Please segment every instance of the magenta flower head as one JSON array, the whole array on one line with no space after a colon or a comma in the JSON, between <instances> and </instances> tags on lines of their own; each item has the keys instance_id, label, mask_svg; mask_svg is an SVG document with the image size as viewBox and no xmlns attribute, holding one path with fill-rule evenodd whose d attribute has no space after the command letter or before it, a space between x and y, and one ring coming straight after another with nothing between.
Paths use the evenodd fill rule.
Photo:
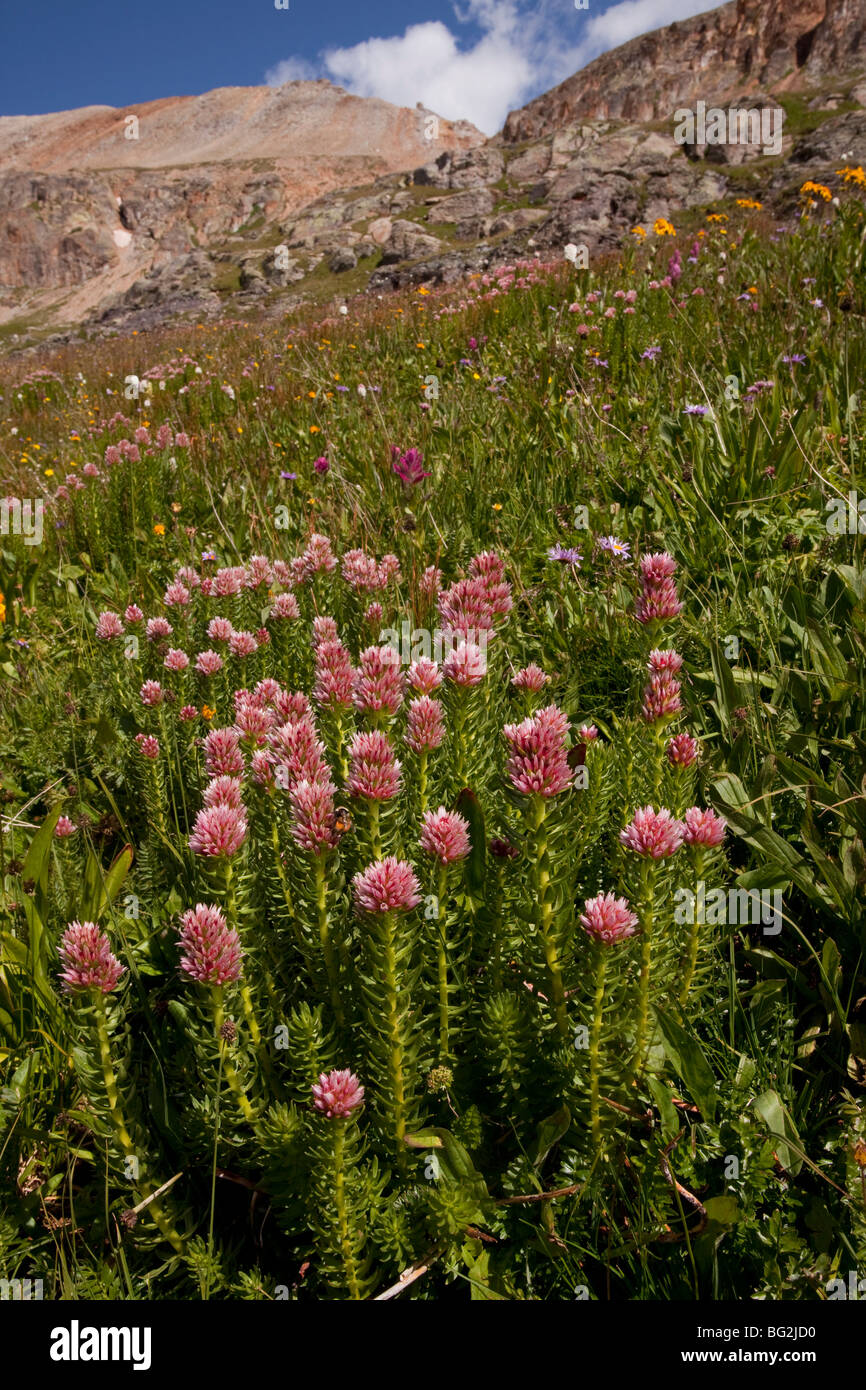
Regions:
<instances>
[{"instance_id":1,"label":"magenta flower head","mask_svg":"<svg viewBox=\"0 0 866 1390\"><path fill-rule=\"evenodd\" d=\"M599 944L610 945L627 939L635 934L638 922L636 914L630 910L628 902L624 897L616 898L611 891L586 901L580 921L588 935Z\"/></svg>"},{"instance_id":2,"label":"magenta flower head","mask_svg":"<svg viewBox=\"0 0 866 1390\"><path fill-rule=\"evenodd\" d=\"M686 811L683 837L686 844L701 847L714 847L722 844L728 824L711 809L704 809L694 806Z\"/></svg>"},{"instance_id":3,"label":"magenta flower head","mask_svg":"<svg viewBox=\"0 0 866 1390\"><path fill-rule=\"evenodd\" d=\"M100 927L92 922L73 921L64 931L59 949L59 953L65 968L61 973L64 989L70 994L97 988L104 995L114 990L125 970L111 951L108 937Z\"/></svg>"},{"instance_id":4,"label":"magenta flower head","mask_svg":"<svg viewBox=\"0 0 866 1390\"><path fill-rule=\"evenodd\" d=\"M232 623L226 618L217 616L211 619L208 625L207 632L208 637L213 641L228 641L234 631Z\"/></svg>"},{"instance_id":5,"label":"magenta flower head","mask_svg":"<svg viewBox=\"0 0 866 1390\"><path fill-rule=\"evenodd\" d=\"M334 787L330 782L317 782L301 779L290 789L290 801L295 821L292 831L293 838L300 848L318 855L335 847L338 841L338 836L335 830Z\"/></svg>"},{"instance_id":6,"label":"magenta flower head","mask_svg":"<svg viewBox=\"0 0 866 1390\"><path fill-rule=\"evenodd\" d=\"M207 809L217 805L225 805L238 809L242 809L241 785L240 780L226 775L220 775L210 782L204 792L204 804Z\"/></svg>"},{"instance_id":7,"label":"magenta flower head","mask_svg":"<svg viewBox=\"0 0 866 1390\"><path fill-rule=\"evenodd\" d=\"M655 810L649 805L636 811L631 823L620 832L619 841L641 857L656 859L671 857L683 844L684 825L666 809Z\"/></svg>"},{"instance_id":8,"label":"magenta flower head","mask_svg":"<svg viewBox=\"0 0 866 1390\"><path fill-rule=\"evenodd\" d=\"M239 746L239 733L233 728L212 729L205 738L205 760L207 774L212 777L224 775L231 776L242 775L244 768L243 755Z\"/></svg>"},{"instance_id":9,"label":"magenta flower head","mask_svg":"<svg viewBox=\"0 0 866 1390\"><path fill-rule=\"evenodd\" d=\"M355 676L354 703L357 710L367 713L384 712L392 716L403 702L404 678L401 670L399 653L389 645L367 647L360 655L358 671Z\"/></svg>"},{"instance_id":10,"label":"magenta flower head","mask_svg":"<svg viewBox=\"0 0 866 1390\"><path fill-rule=\"evenodd\" d=\"M146 624L146 636L148 641L157 641L169 637L173 632L173 628L166 618L160 617L155 617L148 620Z\"/></svg>"},{"instance_id":11,"label":"magenta flower head","mask_svg":"<svg viewBox=\"0 0 866 1390\"><path fill-rule=\"evenodd\" d=\"M551 678L536 664L532 663L517 672L510 682L515 689L528 692L539 693Z\"/></svg>"},{"instance_id":12,"label":"magenta flower head","mask_svg":"<svg viewBox=\"0 0 866 1390\"><path fill-rule=\"evenodd\" d=\"M211 648L198 653L195 664L195 670L201 674L207 676L217 674L222 668L224 663L222 656Z\"/></svg>"},{"instance_id":13,"label":"magenta flower head","mask_svg":"<svg viewBox=\"0 0 866 1390\"><path fill-rule=\"evenodd\" d=\"M183 671L188 668L190 663L188 655L182 649L169 649L164 660L164 665L166 669L177 672Z\"/></svg>"},{"instance_id":14,"label":"magenta flower head","mask_svg":"<svg viewBox=\"0 0 866 1390\"><path fill-rule=\"evenodd\" d=\"M124 631L123 622L117 614L109 611L104 611L99 616L95 631L95 635L97 639L105 641L111 640L122 635Z\"/></svg>"},{"instance_id":15,"label":"magenta flower head","mask_svg":"<svg viewBox=\"0 0 866 1390\"><path fill-rule=\"evenodd\" d=\"M642 556L640 564L640 578L641 588L636 605L636 616L638 621L644 624L676 617L682 612L683 606L678 597L674 577L677 567L675 559L665 552Z\"/></svg>"},{"instance_id":16,"label":"magenta flower head","mask_svg":"<svg viewBox=\"0 0 866 1390\"><path fill-rule=\"evenodd\" d=\"M56 822L54 832L55 837L62 839L70 837L76 833L77 828L70 818L62 814Z\"/></svg>"},{"instance_id":17,"label":"magenta flower head","mask_svg":"<svg viewBox=\"0 0 866 1390\"><path fill-rule=\"evenodd\" d=\"M252 633L245 631L234 631L228 641L231 654L237 657L244 658L254 654L258 649L259 644L256 637Z\"/></svg>"},{"instance_id":18,"label":"magenta flower head","mask_svg":"<svg viewBox=\"0 0 866 1390\"><path fill-rule=\"evenodd\" d=\"M296 619L300 617L300 608L294 595L289 592L278 594L274 599L270 609L270 617L277 619Z\"/></svg>"},{"instance_id":19,"label":"magenta flower head","mask_svg":"<svg viewBox=\"0 0 866 1390\"><path fill-rule=\"evenodd\" d=\"M683 709L680 695L681 685L666 669L659 674L652 675L643 692L642 715L647 722L654 723L671 719Z\"/></svg>"},{"instance_id":20,"label":"magenta flower head","mask_svg":"<svg viewBox=\"0 0 866 1390\"><path fill-rule=\"evenodd\" d=\"M666 754L668 761L672 766L685 768L693 764L699 755L700 746L697 740L685 733L680 733L671 738L666 746Z\"/></svg>"},{"instance_id":21,"label":"magenta flower head","mask_svg":"<svg viewBox=\"0 0 866 1390\"><path fill-rule=\"evenodd\" d=\"M554 705L550 705L519 724L506 725L503 732L511 750L507 766L508 776L514 788L524 795L539 794L546 797L557 795L568 788L572 782L565 739L568 728L568 718Z\"/></svg>"},{"instance_id":22,"label":"magenta flower head","mask_svg":"<svg viewBox=\"0 0 866 1390\"><path fill-rule=\"evenodd\" d=\"M229 927L223 914L218 907L200 904L184 913L179 931L179 943L183 954L179 965L191 978L203 984L221 986L236 981L241 974L242 949L237 931Z\"/></svg>"},{"instance_id":23,"label":"magenta flower head","mask_svg":"<svg viewBox=\"0 0 866 1390\"><path fill-rule=\"evenodd\" d=\"M449 654L443 663L443 671L445 678L462 687L470 687L478 685L486 675L487 667L486 651L471 641L461 641Z\"/></svg>"},{"instance_id":24,"label":"magenta flower head","mask_svg":"<svg viewBox=\"0 0 866 1390\"><path fill-rule=\"evenodd\" d=\"M674 676L679 672L683 664L683 657L672 649L663 650L654 649L649 653L648 668L651 674L658 675L667 672Z\"/></svg>"},{"instance_id":25,"label":"magenta flower head","mask_svg":"<svg viewBox=\"0 0 866 1390\"><path fill-rule=\"evenodd\" d=\"M442 744L445 734L443 712L440 702L431 698L427 695L423 695L409 703L406 734L406 744L417 754L434 750Z\"/></svg>"},{"instance_id":26,"label":"magenta flower head","mask_svg":"<svg viewBox=\"0 0 866 1390\"><path fill-rule=\"evenodd\" d=\"M230 858L240 850L246 837L247 823L242 810L225 804L218 804L212 807L206 807L198 813L189 842L190 848L196 853L204 856Z\"/></svg>"},{"instance_id":27,"label":"magenta flower head","mask_svg":"<svg viewBox=\"0 0 866 1390\"><path fill-rule=\"evenodd\" d=\"M422 695L431 695L442 683L443 677L436 662L426 657L422 657L410 664L407 677L409 685L417 692Z\"/></svg>"},{"instance_id":28,"label":"magenta flower head","mask_svg":"<svg viewBox=\"0 0 866 1390\"><path fill-rule=\"evenodd\" d=\"M388 738L382 731L366 731L355 734L349 749L351 761L348 787L351 795L379 801L389 800L398 794L401 778L401 767Z\"/></svg>"},{"instance_id":29,"label":"magenta flower head","mask_svg":"<svg viewBox=\"0 0 866 1390\"><path fill-rule=\"evenodd\" d=\"M312 1086L313 1102L316 1109L330 1119L334 1118L341 1119L346 1118L363 1103L365 1092L357 1077L351 1071L347 1070L333 1070L327 1074L320 1074L319 1083Z\"/></svg>"},{"instance_id":30,"label":"magenta flower head","mask_svg":"<svg viewBox=\"0 0 866 1390\"><path fill-rule=\"evenodd\" d=\"M337 641L338 637L337 623L333 617L322 615L313 618L312 625L312 639L314 647L318 647L321 643Z\"/></svg>"},{"instance_id":31,"label":"magenta flower head","mask_svg":"<svg viewBox=\"0 0 866 1390\"><path fill-rule=\"evenodd\" d=\"M377 860L355 875L352 881L355 904L358 911L376 914L392 910L409 911L421 901L419 885L411 865L391 855L382 860Z\"/></svg>"},{"instance_id":32,"label":"magenta flower head","mask_svg":"<svg viewBox=\"0 0 866 1390\"><path fill-rule=\"evenodd\" d=\"M425 478L431 476L430 472L423 469L423 455L421 451L415 448L410 448L407 452L394 459L392 466L394 472L401 480L405 486L409 487L418 484Z\"/></svg>"},{"instance_id":33,"label":"magenta flower head","mask_svg":"<svg viewBox=\"0 0 866 1390\"><path fill-rule=\"evenodd\" d=\"M149 760L154 761L158 759L160 755L160 747L158 739L154 736L140 733L135 736L135 741L138 747L139 754Z\"/></svg>"},{"instance_id":34,"label":"magenta flower head","mask_svg":"<svg viewBox=\"0 0 866 1390\"><path fill-rule=\"evenodd\" d=\"M421 848L439 860L440 864L445 865L467 857L470 851L469 824L463 817L456 813L447 811L443 805L436 811L429 811L424 814L420 840Z\"/></svg>"},{"instance_id":35,"label":"magenta flower head","mask_svg":"<svg viewBox=\"0 0 866 1390\"><path fill-rule=\"evenodd\" d=\"M325 637L315 645L315 663L316 671L313 696L317 704L348 709L352 704L355 681L355 674L349 653L338 638Z\"/></svg>"}]
</instances>

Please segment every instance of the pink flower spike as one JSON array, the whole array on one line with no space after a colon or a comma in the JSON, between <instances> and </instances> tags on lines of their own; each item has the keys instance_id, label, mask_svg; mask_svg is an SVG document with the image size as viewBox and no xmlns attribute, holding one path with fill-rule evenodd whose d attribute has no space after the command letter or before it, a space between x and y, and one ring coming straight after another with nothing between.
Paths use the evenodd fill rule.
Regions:
<instances>
[{"instance_id":1,"label":"pink flower spike","mask_svg":"<svg viewBox=\"0 0 866 1390\"><path fill-rule=\"evenodd\" d=\"M115 989L126 969L111 952L109 939L99 926L91 922L72 921L64 932L58 952L65 967L61 974L64 989L69 993L76 993L96 988L105 995Z\"/></svg>"},{"instance_id":2,"label":"pink flower spike","mask_svg":"<svg viewBox=\"0 0 866 1390\"><path fill-rule=\"evenodd\" d=\"M353 1111L363 1103L365 1092L356 1075L347 1070L333 1070L327 1074L320 1074L319 1083L312 1086L313 1102L316 1109L330 1119L334 1118L341 1119L348 1117Z\"/></svg>"},{"instance_id":3,"label":"pink flower spike","mask_svg":"<svg viewBox=\"0 0 866 1390\"><path fill-rule=\"evenodd\" d=\"M77 828L70 818L62 814L58 819L55 826L54 833L55 837L62 839L67 838L73 835L77 832Z\"/></svg>"},{"instance_id":4,"label":"pink flower spike","mask_svg":"<svg viewBox=\"0 0 866 1390\"><path fill-rule=\"evenodd\" d=\"M680 733L671 738L666 747L666 755L669 763L675 767L688 767L696 761L701 747L696 739L685 733Z\"/></svg>"},{"instance_id":5,"label":"pink flower spike","mask_svg":"<svg viewBox=\"0 0 866 1390\"><path fill-rule=\"evenodd\" d=\"M179 931L179 943L183 954L179 965L191 978L202 984L221 986L236 981L241 975L242 949L237 931L227 925L224 915L218 907L199 904L184 913Z\"/></svg>"},{"instance_id":6,"label":"pink flower spike","mask_svg":"<svg viewBox=\"0 0 866 1390\"><path fill-rule=\"evenodd\" d=\"M586 901L580 921L588 935L598 942L605 945L614 944L627 939L635 934L638 922L637 915L630 910L628 902L624 897L616 898L611 891Z\"/></svg>"},{"instance_id":7,"label":"pink flower spike","mask_svg":"<svg viewBox=\"0 0 866 1390\"><path fill-rule=\"evenodd\" d=\"M728 824L711 809L704 809L694 806L685 812L684 840L686 844L703 847L714 847L722 844Z\"/></svg>"},{"instance_id":8,"label":"pink flower spike","mask_svg":"<svg viewBox=\"0 0 866 1390\"><path fill-rule=\"evenodd\" d=\"M229 805L218 805L201 810L197 815L193 831L189 839L190 848L196 853L208 857L231 857L240 850L246 837L247 823L242 811Z\"/></svg>"},{"instance_id":9,"label":"pink flower spike","mask_svg":"<svg viewBox=\"0 0 866 1390\"><path fill-rule=\"evenodd\" d=\"M103 641L111 640L122 635L124 631L123 622L117 614L109 611L104 611L99 616L95 631L96 638Z\"/></svg>"},{"instance_id":10,"label":"pink flower spike","mask_svg":"<svg viewBox=\"0 0 866 1390\"><path fill-rule=\"evenodd\" d=\"M445 735L443 711L440 702L431 698L427 695L423 695L409 703L406 734L406 744L414 752L418 754L434 750L442 744Z\"/></svg>"},{"instance_id":11,"label":"pink flower spike","mask_svg":"<svg viewBox=\"0 0 866 1390\"><path fill-rule=\"evenodd\" d=\"M373 862L364 870L355 875L352 882L356 908L361 911L375 914L392 910L407 911L415 907L421 900L419 885L411 865L392 856Z\"/></svg>"},{"instance_id":12,"label":"pink flower spike","mask_svg":"<svg viewBox=\"0 0 866 1390\"><path fill-rule=\"evenodd\" d=\"M648 668L651 674L657 675L668 671L673 677L679 672L683 664L683 657L671 649L665 650L655 649L650 652L648 660Z\"/></svg>"},{"instance_id":13,"label":"pink flower spike","mask_svg":"<svg viewBox=\"0 0 866 1390\"><path fill-rule=\"evenodd\" d=\"M236 730L229 728L212 729L205 738L205 764L208 775L212 777L224 775L233 776L242 774L244 769L244 759L239 747L239 736Z\"/></svg>"},{"instance_id":14,"label":"pink flower spike","mask_svg":"<svg viewBox=\"0 0 866 1390\"><path fill-rule=\"evenodd\" d=\"M447 679L462 687L472 687L478 685L486 675L487 667L486 651L473 642L461 641L446 658L443 664L443 673Z\"/></svg>"},{"instance_id":15,"label":"pink flower spike","mask_svg":"<svg viewBox=\"0 0 866 1390\"><path fill-rule=\"evenodd\" d=\"M431 695L442 683L443 677L437 664L428 658L422 657L410 665L407 676L408 682L412 689L422 695Z\"/></svg>"},{"instance_id":16,"label":"pink flower spike","mask_svg":"<svg viewBox=\"0 0 866 1390\"><path fill-rule=\"evenodd\" d=\"M536 693L541 691L546 684L550 681L550 677L536 663L532 663L518 671L512 679L511 683L515 689Z\"/></svg>"},{"instance_id":17,"label":"pink flower spike","mask_svg":"<svg viewBox=\"0 0 866 1390\"><path fill-rule=\"evenodd\" d=\"M372 713L384 712L393 715L403 701L404 681L400 665L399 653L390 646L369 646L360 654L359 667L355 675L354 696L355 707L361 712Z\"/></svg>"},{"instance_id":18,"label":"pink flower spike","mask_svg":"<svg viewBox=\"0 0 866 1390\"><path fill-rule=\"evenodd\" d=\"M238 779L225 775L220 775L208 784L204 792L204 804L207 809L219 805L229 806L237 810L242 809L241 784Z\"/></svg>"},{"instance_id":19,"label":"pink flower spike","mask_svg":"<svg viewBox=\"0 0 866 1390\"><path fill-rule=\"evenodd\" d=\"M351 795L381 801L392 799L399 792L401 777L401 765L386 734L380 731L366 731L355 734L349 749L351 761L348 788Z\"/></svg>"},{"instance_id":20,"label":"pink flower spike","mask_svg":"<svg viewBox=\"0 0 866 1390\"><path fill-rule=\"evenodd\" d=\"M334 786L329 782L313 782L302 778L290 789L290 801L295 821L292 831L293 838L301 849L317 854L335 847L338 841L334 826Z\"/></svg>"},{"instance_id":21,"label":"pink flower spike","mask_svg":"<svg viewBox=\"0 0 866 1390\"><path fill-rule=\"evenodd\" d=\"M445 865L467 857L471 848L468 822L459 814L447 811L443 805L436 811L429 811L424 814L420 840L421 848L438 859L441 864Z\"/></svg>"},{"instance_id":22,"label":"pink flower spike","mask_svg":"<svg viewBox=\"0 0 866 1390\"><path fill-rule=\"evenodd\" d=\"M683 844L684 826L666 809L655 810L649 805L636 811L631 823L620 832L619 841L639 856L656 859L671 857Z\"/></svg>"}]
</instances>

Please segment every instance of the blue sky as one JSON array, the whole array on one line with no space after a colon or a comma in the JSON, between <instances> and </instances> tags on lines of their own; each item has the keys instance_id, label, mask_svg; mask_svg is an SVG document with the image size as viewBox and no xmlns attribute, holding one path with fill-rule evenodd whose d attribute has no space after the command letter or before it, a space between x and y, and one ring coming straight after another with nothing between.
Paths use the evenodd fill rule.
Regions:
<instances>
[{"instance_id":1,"label":"blue sky","mask_svg":"<svg viewBox=\"0 0 866 1390\"><path fill-rule=\"evenodd\" d=\"M599 54L636 35L714 7L713 0L588 0L586 9L577 9L578 0L431 0L364 0L288 0L289 9L276 9L275 0L140 0L127 5L117 0L34 0L4 6L0 55L0 115L36 114L90 105L130 106L161 97L200 93L221 86L247 86L323 76L352 91L413 107L418 101L445 117L470 119L489 135L500 127L507 112L549 88Z\"/></svg>"}]
</instances>

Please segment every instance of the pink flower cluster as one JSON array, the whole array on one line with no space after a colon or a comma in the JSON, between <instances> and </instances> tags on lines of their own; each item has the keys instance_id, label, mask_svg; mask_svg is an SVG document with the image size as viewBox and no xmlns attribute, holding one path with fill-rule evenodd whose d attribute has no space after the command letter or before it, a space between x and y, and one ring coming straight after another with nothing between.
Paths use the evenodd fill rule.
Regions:
<instances>
[{"instance_id":1,"label":"pink flower cluster","mask_svg":"<svg viewBox=\"0 0 866 1390\"><path fill-rule=\"evenodd\" d=\"M200 983L215 986L222 986L237 980L241 974L242 951L237 931L229 926L222 912L218 907L200 904L184 913L179 931L179 942L182 952L180 966L190 977Z\"/></svg>"},{"instance_id":2,"label":"pink flower cluster","mask_svg":"<svg viewBox=\"0 0 866 1390\"><path fill-rule=\"evenodd\" d=\"M320 1074L319 1082L312 1086L313 1103L316 1109L330 1119L334 1118L341 1119L348 1117L353 1111L363 1103L365 1091L355 1074L347 1070L333 1070L327 1074Z\"/></svg>"},{"instance_id":3,"label":"pink flower cluster","mask_svg":"<svg viewBox=\"0 0 866 1390\"><path fill-rule=\"evenodd\" d=\"M470 851L469 824L463 817L456 813L447 811L444 806L440 806L437 811L429 811L424 814L420 839L421 848L436 858L443 866L467 857Z\"/></svg>"},{"instance_id":4,"label":"pink flower cluster","mask_svg":"<svg viewBox=\"0 0 866 1390\"><path fill-rule=\"evenodd\" d=\"M635 934L638 922L636 914L630 910L628 902L624 897L617 898L611 891L586 901L580 921L585 930L590 937L601 944L607 945L614 944L627 939Z\"/></svg>"},{"instance_id":5,"label":"pink flower cluster","mask_svg":"<svg viewBox=\"0 0 866 1390\"><path fill-rule=\"evenodd\" d=\"M572 773L568 763L568 752L566 741L569 725L567 717L556 705L551 704L519 724L506 725L503 732L510 747L507 769L508 776L514 788L523 795L539 795L551 797L565 791L572 783Z\"/></svg>"},{"instance_id":6,"label":"pink flower cluster","mask_svg":"<svg viewBox=\"0 0 866 1390\"><path fill-rule=\"evenodd\" d=\"M675 618L682 612L683 606L678 597L674 577L677 567L676 561L665 551L642 556L640 563L640 590L636 605L636 616L638 621L645 624Z\"/></svg>"},{"instance_id":7,"label":"pink flower cluster","mask_svg":"<svg viewBox=\"0 0 866 1390\"><path fill-rule=\"evenodd\" d=\"M670 720L682 711L681 686L675 675L682 668L682 657L673 650L655 650L650 653L648 664L650 679L643 692L642 716L647 722L654 723Z\"/></svg>"},{"instance_id":8,"label":"pink flower cluster","mask_svg":"<svg viewBox=\"0 0 866 1390\"><path fill-rule=\"evenodd\" d=\"M348 787L351 795L379 801L390 800L398 794L401 780L401 765L386 734L376 730L359 732L353 738L349 750L351 760Z\"/></svg>"},{"instance_id":9,"label":"pink flower cluster","mask_svg":"<svg viewBox=\"0 0 866 1390\"><path fill-rule=\"evenodd\" d=\"M65 969L60 973L65 991L73 994L95 988L105 995L114 990L125 970L111 951L108 938L102 929L91 921L80 922L76 920L68 925L62 936L59 953Z\"/></svg>"},{"instance_id":10,"label":"pink flower cluster","mask_svg":"<svg viewBox=\"0 0 866 1390\"><path fill-rule=\"evenodd\" d=\"M410 864L393 856L389 856L383 860L377 860L355 875L352 882L355 905L359 911L375 914L394 910L409 911L421 901L419 884Z\"/></svg>"},{"instance_id":11,"label":"pink flower cluster","mask_svg":"<svg viewBox=\"0 0 866 1390\"><path fill-rule=\"evenodd\" d=\"M400 665L400 655L392 646L369 646L360 654L359 667L355 675L354 692L354 702L356 709L363 713L386 713L392 716L402 703L405 684Z\"/></svg>"}]
</instances>

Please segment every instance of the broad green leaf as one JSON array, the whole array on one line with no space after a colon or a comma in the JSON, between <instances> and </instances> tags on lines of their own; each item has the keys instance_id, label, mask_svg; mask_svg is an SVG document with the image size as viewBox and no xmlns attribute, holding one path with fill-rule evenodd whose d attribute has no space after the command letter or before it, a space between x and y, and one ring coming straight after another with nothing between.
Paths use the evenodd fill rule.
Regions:
<instances>
[{"instance_id":1,"label":"broad green leaf","mask_svg":"<svg viewBox=\"0 0 866 1390\"><path fill-rule=\"evenodd\" d=\"M714 1119L716 1103L716 1083L713 1073L699 1044L677 1021L659 1009L654 1010L663 1040L665 1053L669 1061L686 1086L705 1117L710 1120Z\"/></svg>"},{"instance_id":2,"label":"broad green leaf","mask_svg":"<svg viewBox=\"0 0 866 1390\"><path fill-rule=\"evenodd\" d=\"M787 1141L800 1145L799 1136L792 1120L777 1093L773 1090L767 1090L754 1100L754 1109L770 1130L770 1137L781 1165L796 1177L802 1166L802 1159Z\"/></svg>"}]
</instances>

